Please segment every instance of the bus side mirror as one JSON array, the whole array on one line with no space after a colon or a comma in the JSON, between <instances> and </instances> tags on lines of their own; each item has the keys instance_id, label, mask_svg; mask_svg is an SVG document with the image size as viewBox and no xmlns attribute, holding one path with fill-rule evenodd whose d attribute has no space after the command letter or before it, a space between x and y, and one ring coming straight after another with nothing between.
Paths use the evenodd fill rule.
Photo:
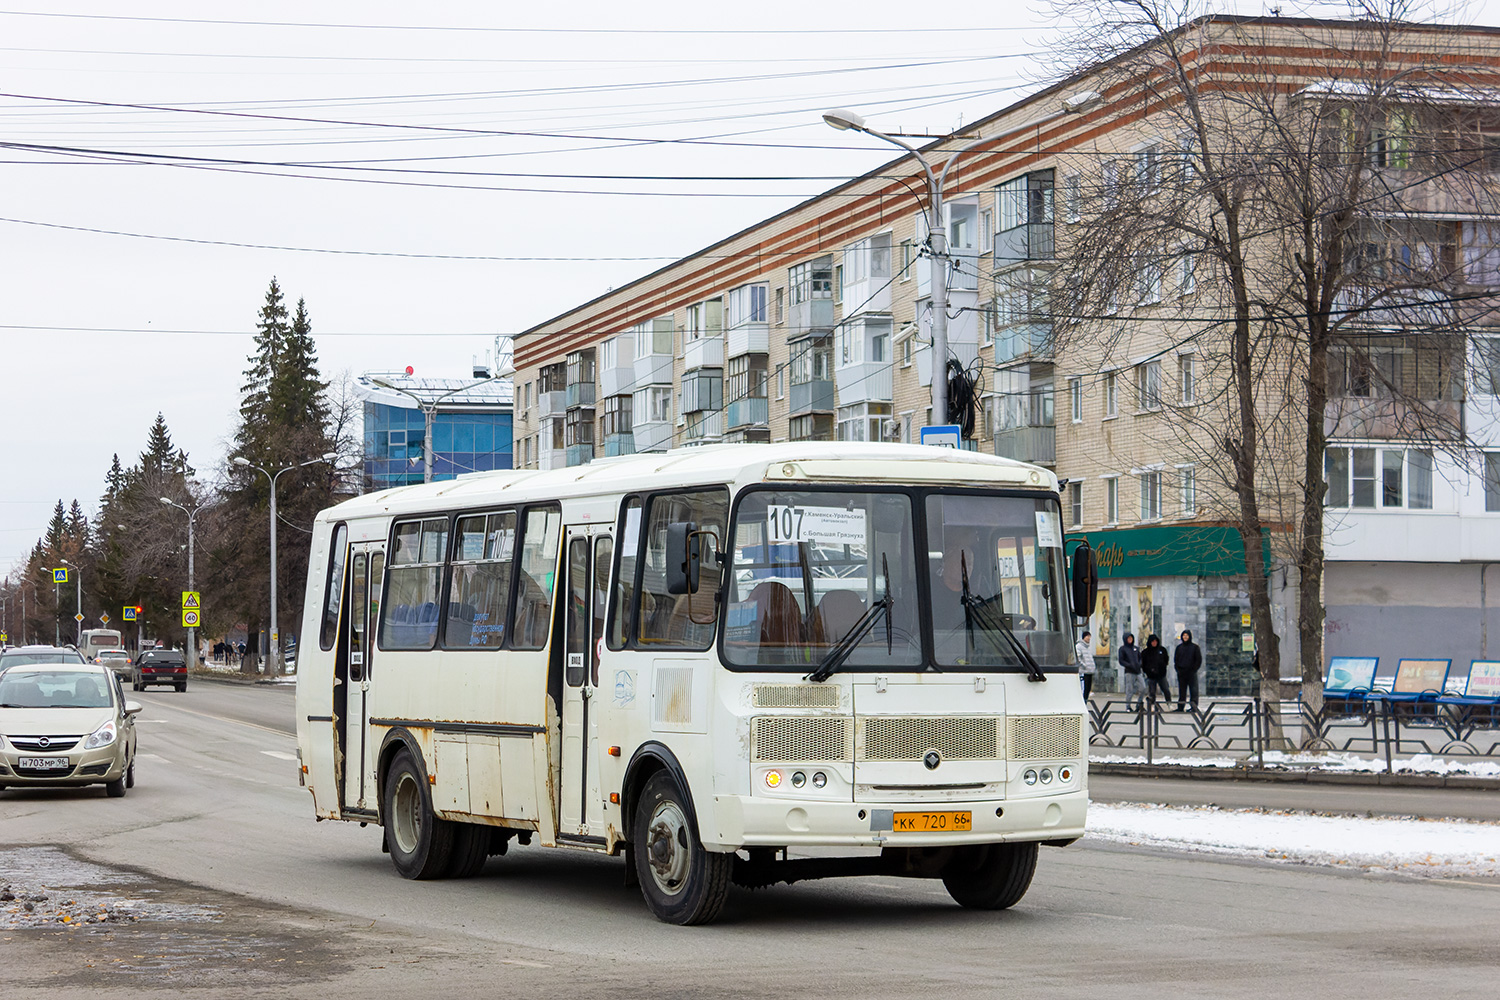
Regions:
<instances>
[{"instance_id":1,"label":"bus side mirror","mask_svg":"<svg viewBox=\"0 0 1500 1000\"><path fill-rule=\"evenodd\" d=\"M1097 568L1093 552L1087 541L1080 541L1073 553L1071 569L1071 599L1073 615L1078 618L1089 618L1095 610L1098 590L1098 579Z\"/></svg>"},{"instance_id":2,"label":"bus side mirror","mask_svg":"<svg viewBox=\"0 0 1500 1000\"><path fill-rule=\"evenodd\" d=\"M695 593L698 589L701 565L701 550L700 535L694 522L668 523L666 530L665 554L666 558L665 579L667 593L671 595L683 595Z\"/></svg>"}]
</instances>

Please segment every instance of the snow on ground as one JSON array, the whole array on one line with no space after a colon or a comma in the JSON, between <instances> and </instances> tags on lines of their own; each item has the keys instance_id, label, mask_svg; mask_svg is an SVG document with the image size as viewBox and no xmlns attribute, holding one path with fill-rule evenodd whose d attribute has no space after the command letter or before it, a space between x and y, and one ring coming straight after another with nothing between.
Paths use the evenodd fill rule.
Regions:
<instances>
[{"instance_id":1,"label":"snow on ground","mask_svg":"<svg viewBox=\"0 0 1500 1000\"><path fill-rule=\"evenodd\" d=\"M1500 824L1446 819L1350 817L1261 809L1222 809L1214 806L1184 807L1144 804L1089 804L1088 837L1113 842L1227 856L1270 859L1279 862L1321 865L1375 872L1392 872L1423 877L1500 877Z\"/></svg>"},{"instance_id":2,"label":"snow on ground","mask_svg":"<svg viewBox=\"0 0 1500 1000\"><path fill-rule=\"evenodd\" d=\"M1385 761L1349 753L1330 752L1320 753L1292 753L1269 751L1263 755L1267 768L1340 772L1385 772ZM1397 773L1460 775L1480 777L1500 777L1500 761L1459 761L1419 753L1410 757L1392 760L1392 770ZM1259 765L1256 757L1204 756L1172 756L1154 754L1152 764L1213 768L1242 768L1248 765ZM1112 763L1145 764L1145 756L1103 755L1090 755L1090 763Z\"/></svg>"}]
</instances>

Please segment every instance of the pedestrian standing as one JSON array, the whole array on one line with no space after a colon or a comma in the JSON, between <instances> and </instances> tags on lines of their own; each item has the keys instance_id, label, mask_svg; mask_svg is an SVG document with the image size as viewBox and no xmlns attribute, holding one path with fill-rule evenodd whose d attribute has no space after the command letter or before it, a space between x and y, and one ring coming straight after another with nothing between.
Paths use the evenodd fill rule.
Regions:
<instances>
[{"instance_id":1,"label":"pedestrian standing","mask_svg":"<svg viewBox=\"0 0 1500 1000\"><path fill-rule=\"evenodd\" d=\"M1117 660L1123 673L1123 692L1125 696L1127 711L1133 707L1138 710L1144 706L1146 689L1144 685L1141 664L1141 651L1136 645L1133 633L1126 632L1117 653Z\"/></svg>"},{"instance_id":2,"label":"pedestrian standing","mask_svg":"<svg viewBox=\"0 0 1500 1000\"><path fill-rule=\"evenodd\" d=\"M1193 710L1197 710L1199 693L1198 673L1203 663L1201 649L1192 640L1191 630L1185 630L1181 633L1179 645L1173 650L1173 660L1178 682L1178 698L1177 711L1183 711L1186 703L1190 703Z\"/></svg>"},{"instance_id":3,"label":"pedestrian standing","mask_svg":"<svg viewBox=\"0 0 1500 1000\"><path fill-rule=\"evenodd\" d=\"M1076 651L1083 696L1085 702L1090 698L1096 667L1092 648L1091 631L1085 630L1076 645Z\"/></svg>"},{"instance_id":4,"label":"pedestrian standing","mask_svg":"<svg viewBox=\"0 0 1500 1000\"><path fill-rule=\"evenodd\" d=\"M1167 672L1169 661L1168 652L1162 645L1158 636L1154 633L1148 636L1146 645L1141 652L1141 667L1146 679L1146 693L1149 703L1154 707L1156 700L1156 690L1160 690L1163 702L1170 702L1172 697L1167 682Z\"/></svg>"},{"instance_id":5,"label":"pedestrian standing","mask_svg":"<svg viewBox=\"0 0 1500 1000\"><path fill-rule=\"evenodd\" d=\"M237 652L237 662L242 666L246 650L246 643L244 640L240 640L237 644L236 650Z\"/></svg>"}]
</instances>

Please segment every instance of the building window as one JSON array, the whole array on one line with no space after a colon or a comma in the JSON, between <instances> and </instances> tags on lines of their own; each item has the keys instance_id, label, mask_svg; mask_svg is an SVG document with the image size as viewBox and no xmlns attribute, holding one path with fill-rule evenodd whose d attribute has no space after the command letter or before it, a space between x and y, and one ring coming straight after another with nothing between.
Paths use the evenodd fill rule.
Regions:
<instances>
[{"instance_id":1,"label":"building window","mask_svg":"<svg viewBox=\"0 0 1500 1000\"><path fill-rule=\"evenodd\" d=\"M886 440L885 430L889 423L892 407L890 403L869 402L860 404L838 407L838 439L844 441L877 442Z\"/></svg>"},{"instance_id":2,"label":"building window","mask_svg":"<svg viewBox=\"0 0 1500 1000\"><path fill-rule=\"evenodd\" d=\"M1112 209L1118 206L1120 193L1119 188L1119 166L1116 160L1111 159L1103 161L1101 165L1101 175L1104 198L1106 208Z\"/></svg>"},{"instance_id":3,"label":"building window","mask_svg":"<svg viewBox=\"0 0 1500 1000\"><path fill-rule=\"evenodd\" d=\"M1140 197L1155 193L1160 188L1160 145L1154 143L1135 150L1133 168L1133 182L1135 191Z\"/></svg>"},{"instance_id":4,"label":"building window","mask_svg":"<svg viewBox=\"0 0 1500 1000\"><path fill-rule=\"evenodd\" d=\"M913 356L913 345L915 340L915 336L909 336L901 343L902 367L911 367Z\"/></svg>"},{"instance_id":5,"label":"building window","mask_svg":"<svg viewBox=\"0 0 1500 1000\"><path fill-rule=\"evenodd\" d=\"M1064 191L1065 219L1068 223L1076 223L1081 221L1082 193L1082 176L1078 173L1073 173L1066 176L1064 180Z\"/></svg>"},{"instance_id":6,"label":"building window","mask_svg":"<svg viewBox=\"0 0 1500 1000\"><path fill-rule=\"evenodd\" d=\"M1196 469L1190 465L1178 469L1180 488L1181 510L1184 517L1197 514L1196 491Z\"/></svg>"},{"instance_id":7,"label":"building window","mask_svg":"<svg viewBox=\"0 0 1500 1000\"><path fill-rule=\"evenodd\" d=\"M602 429L605 438L615 435L631 434L633 430L632 414L633 410L633 397L629 395L609 396L605 401Z\"/></svg>"},{"instance_id":8,"label":"building window","mask_svg":"<svg viewBox=\"0 0 1500 1000\"><path fill-rule=\"evenodd\" d=\"M833 295L833 269L831 257L823 257L815 261L797 265L789 269L789 283L791 291L791 304L796 305L816 299L831 299Z\"/></svg>"},{"instance_id":9,"label":"building window","mask_svg":"<svg viewBox=\"0 0 1500 1000\"><path fill-rule=\"evenodd\" d=\"M672 398L672 388L668 386L653 386L635 391L632 407L633 422L650 423L658 423L671 422L673 413Z\"/></svg>"},{"instance_id":10,"label":"building window","mask_svg":"<svg viewBox=\"0 0 1500 1000\"><path fill-rule=\"evenodd\" d=\"M1326 506L1331 508L1429 510L1433 508L1434 461L1432 451L1424 449L1340 447L1334 446L1325 450ZM1487 455L1486 476L1489 471L1489 459ZM1487 478L1486 497L1490 493Z\"/></svg>"},{"instance_id":11,"label":"building window","mask_svg":"<svg viewBox=\"0 0 1500 1000\"><path fill-rule=\"evenodd\" d=\"M1070 526L1075 527L1081 526L1083 522L1082 482L1074 482L1069 484Z\"/></svg>"},{"instance_id":12,"label":"building window","mask_svg":"<svg viewBox=\"0 0 1500 1000\"><path fill-rule=\"evenodd\" d=\"M767 386L766 355L755 354L738 356L729 360L727 364L724 390L726 404L753 398L765 398Z\"/></svg>"},{"instance_id":13,"label":"building window","mask_svg":"<svg viewBox=\"0 0 1500 1000\"><path fill-rule=\"evenodd\" d=\"M842 303L844 298L845 272L845 267L841 264L835 267L834 272L834 276L835 302Z\"/></svg>"},{"instance_id":14,"label":"building window","mask_svg":"<svg viewBox=\"0 0 1500 1000\"><path fill-rule=\"evenodd\" d=\"M1194 156L1195 139L1192 132L1185 131L1179 133L1176 150L1177 168L1176 173L1178 182L1185 185L1191 183L1195 175Z\"/></svg>"},{"instance_id":15,"label":"building window","mask_svg":"<svg viewBox=\"0 0 1500 1000\"><path fill-rule=\"evenodd\" d=\"M906 240L900 244L898 261L900 281L907 281L911 279L914 265L917 258L916 245L914 241Z\"/></svg>"},{"instance_id":16,"label":"building window","mask_svg":"<svg viewBox=\"0 0 1500 1000\"><path fill-rule=\"evenodd\" d=\"M726 305L727 317L727 326L732 329L751 323L766 323L766 301L768 288L767 284L752 284L738 287L728 293Z\"/></svg>"},{"instance_id":17,"label":"building window","mask_svg":"<svg viewBox=\"0 0 1500 1000\"><path fill-rule=\"evenodd\" d=\"M1408 474L1407 479L1407 506L1411 509L1431 510L1433 505L1432 486L1434 468L1433 453L1429 450L1412 449L1407 451Z\"/></svg>"},{"instance_id":18,"label":"building window","mask_svg":"<svg viewBox=\"0 0 1500 1000\"><path fill-rule=\"evenodd\" d=\"M779 325L783 324L785 320L785 289L779 286L775 291L775 322Z\"/></svg>"},{"instance_id":19,"label":"building window","mask_svg":"<svg viewBox=\"0 0 1500 1000\"><path fill-rule=\"evenodd\" d=\"M1485 510L1489 512L1500 511L1500 453L1484 453L1484 476Z\"/></svg>"},{"instance_id":20,"label":"building window","mask_svg":"<svg viewBox=\"0 0 1500 1000\"><path fill-rule=\"evenodd\" d=\"M1177 283L1179 295L1188 295L1196 290L1196 255L1190 250L1184 248L1179 251L1176 261L1177 265Z\"/></svg>"},{"instance_id":21,"label":"building window","mask_svg":"<svg viewBox=\"0 0 1500 1000\"><path fill-rule=\"evenodd\" d=\"M1140 475L1140 520L1144 521L1161 519L1161 472L1151 472Z\"/></svg>"},{"instance_id":22,"label":"building window","mask_svg":"<svg viewBox=\"0 0 1500 1000\"><path fill-rule=\"evenodd\" d=\"M1137 407L1139 411L1146 412L1158 410L1161 405L1161 367L1159 361L1150 361L1136 367L1137 392L1138 398Z\"/></svg>"},{"instance_id":23,"label":"building window","mask_svg":"<svg viewBox=\"0 0 1500 1000\"><path fill-rule=\"evenodd\" d=\"M1070 415L1072 423L1081 423L1083 418L1083 395L1082 378L1073 376L1069 381Z\"/></svg>"},{"instance_id":24,"label":"building window","mask_svg":"<svg viewBox=\"0 0 1500 1000\"><path fill-rule=\"evenodd\" d=\"M791 370L791 382L793 386L831 379L832 365L832 336L826 336L805 341L795 345L793 357L790 362Z\"/></svg>"},{"instance_id":25,"label":"building window","mask_svg":"<svg viewBox=\"0 0 1500 1000\"><path fill-rule=\"evenodd\" d=\"M994 234L993 212L988 209L980 210L979 217L978 249L981 254L989 253L993 250Z\"/></svg>"},{"instance_id":26,"label":"building window","mask_svg":"<svg viewBox=\"0 0 1500 1000\"><path fill-rule=\"evenodd\" d=\"M785 398L785 365L776 367L776 398L779 400Z\"/></svg>"},{"instance_id":27,"label":"building window","mask_svg":"<svg viewBox=\"0 0 1500 1000\"><path fill-rule=\"evenodd\" d=\"M1179 355L1179 380L1181 392L1180 397L1181 404L1185 406L1196 404L1196 362L1195 355Z\"/></svg>"},{"instance_id":28,"label":"building window","mask_svg":"<svg viewBox=\"0 0 1500 1000\"><path fill-rule=\"evenodd\" d=\"M1105 418L1113 418L1118 416L1118 382L1117 373L1111 372L1104 375L1104 392Z\"/></svg>"},{"instance_id":29,"label":"building window","mask_svg":"<svg viewBox=\"0 0 1500 1000\"><path fill-rule=\"evenodd\" d=\"M1117 524L1119 520L1118 485L1118 478L1112 477L1105 480L1107 493L1107 524Z\"/></svg>"},{"instance_id":30,"label":"building window","mask_svg":"<svg viewBox=\"0 0 1500 1000\"><path fill-rule=\"evenodd\" d=\"M1163 274L1160 261L1148 258L1141 262L1137 275L1137 305L1144 305L1160 303L1162 295Z\"/></svg>"},{"instance_id":31,"label":"building window","mask_svg":"<svg viewBox=\"0 0 1500 1000\"><path fill-rule=\"evenodd\" d=\"M794 440L830 440L833 435L833 414L812 413L794 416L789 419L789 439Z\"/></svg>"}]
</instances>

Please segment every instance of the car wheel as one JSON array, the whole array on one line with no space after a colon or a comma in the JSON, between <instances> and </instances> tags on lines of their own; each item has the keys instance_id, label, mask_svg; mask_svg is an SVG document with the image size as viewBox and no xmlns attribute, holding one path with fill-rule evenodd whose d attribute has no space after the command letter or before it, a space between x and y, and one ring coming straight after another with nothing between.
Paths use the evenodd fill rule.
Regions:
<instances>
[{"instance_id":1,"label":"car wheel","mask_svg":"<svg viewBox=\"0 0 1500 1000\"><path fill-rule=\"evenodd\" d=\"M632 861L648 907L660 920L680 925L708 924L718 917L727 899L735 855L731 853L715 853L705 850L692 823L690 801L671 774L660 770L647 781L636 808L631 848Z\"/></svg>"},{"instance_id":2,"label":"car wheel","mask_svg":"<svg viewBox=\"0 0 1500 1000\"><path fill-rule=\"evenodd\" d=\"M184 682L175 685L176 691L180 693L185 692L187 688L187 684Z\"/></svg>"},{"instance_id":3,"label":"car wheel","mask_svg":"<svg viewBox=\"0 0 1500 1000\"><path fill-rule=\"evenodd\" d=\"M1035 841L971 846L958 849L943 878L945 887L954 900L966 908L989 910L1005 909L1017 903L1029 888L1035 871L1039 847Z\"/></svg>"},{"instance_id":4,"label":"car wheel","mask_svg":"<svg viewBox=\"0 0 1500 1000\"><path fill-rule=\"evenodd\" d=\"M135 781L135 762L132 757L127 769L125 779L125 788L133 788Z\"/></svg>"},{"instance_id":5,"label":"car wheel","mask_svg":"<svg viewBox=\"0 0 1500 1000\"><path fill-rule=\"evenodd\" d=\"M126 778L123 774L120 778L105 783L106 792L108 797L123 797L126 793L127 785Z\"/></svg>"},{"instance_id":6,"label":"car wheel","mask_svg":"<svg viewBox=\"0 0 1500 1000\"><path fill-rule=\"evenodd\" d=\"M436 817L432 811L428 781L409 750L396 753L384 784L384 812L386 844L396 870L405 878L422 880L441 877L447 870L453 843L453 824Z\"/></svg>"},{"instance_id":7,"label":"car wheel","mask_svg":"<svg viewBox=\"0 0 1500 1000\"><path fill-rule=\"evenodd\" d=\"M138 692L143 690L143 685L137 680L132 680L132 689Z\"/></svg>"}]
</instances>

